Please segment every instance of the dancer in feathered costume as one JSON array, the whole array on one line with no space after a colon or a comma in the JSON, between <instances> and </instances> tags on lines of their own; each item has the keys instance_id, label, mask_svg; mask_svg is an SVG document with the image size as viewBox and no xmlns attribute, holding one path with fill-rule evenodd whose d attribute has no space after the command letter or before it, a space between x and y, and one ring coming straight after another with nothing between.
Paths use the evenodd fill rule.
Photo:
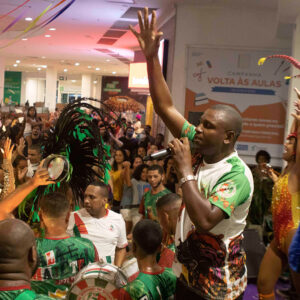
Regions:
<instances>
[{"instance_id":1,"label":"dancer in feathered costume","mask_svg":"<svg viewBox=\"0 0 300 300\"><path fill-rule=\"evenodd\" d=\"M290 133L284 146L283 159L287 162L287 166L278 178L271 168L269 174L274 182L272 201L272 210L273 222L274 238L271 243L265 254L260 267L258 279L258 283L259 299L275 299L274 291L275 285L283 269L286 264L289 247L296 229L299 225L300 217L300 169L299 165L300 159L300 145L299 141L300 133L300 92L295 88L299 100L295 103L297 113L293 114L295 119ZM276 58L287 60L298 69L300 68L300 63L293 58L285 55L273 55L259 60L259 65L262 65L267 59Z\"/></svg>"},{"instance_id":2,"label":"dancer in feathered costume","mask_svg":"<svg viewBox=\"0 0 300 300\"><path fill-rule=\"evenodd\" d=\"M82 98L66 106L61 113L59 118L56 123L55 127L51 131L42 147L43 153L43 159L52 154L63 155L68 161L70 166L67 177L63 183L59 182L55 184L40 187L28 196L19 207L19 213L27 211L28 216L28 207L30 207L30 212L28 220L29 223L34 223L39 221L38 214L38 200L43 195L61 188L66 192L68 186L71 188L75 205L79 205L82 200L86 186L97 178L107 183L108 173L110 167L107 160L110 156L108 147L104 143L100 135L100 131L96 122L93 121L93 117L86 113L85 110L93 111L97 113L102 120L112 119L117 122L117 115L112 116L114 113L109 112L108 109L100 109L86 102L87 100L101 102L103 107L102 101L91 98ZM102 171L100 175L95 171L95 167Z\"/></svg>"}]
</instances>

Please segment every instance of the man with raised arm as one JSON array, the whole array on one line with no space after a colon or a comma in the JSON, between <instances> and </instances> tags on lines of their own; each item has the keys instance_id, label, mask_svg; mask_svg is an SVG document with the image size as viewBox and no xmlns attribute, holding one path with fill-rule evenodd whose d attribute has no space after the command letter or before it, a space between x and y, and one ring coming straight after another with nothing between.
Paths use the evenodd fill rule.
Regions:
<instances>
[{"instance_id":1,"label":"man with raised arm","mask_svg":"<svg viewBox=\"0 0 300 300\"><path fill-rule=\"evenodd\" d=\"M144 17L140 12L138 14L140 33L130 28L137 38L146 58L148 71L150 91L155 110L165 123L176 139L169 144L172 150L180 184L182 189L184 206L177 224L175 238L177 253L173 269L178 278L176 289L176 299L242 299L247 282L245 259L245 254L241 246L242 236L253 192L253 180L250 170L239 157L234 147L236 141L242 130L242 120L240 115L232 106L222 105L213 106L205 111L197 127L190 125L177 110L173 104L169 90L162 74L158 56L159 40L163 33L156 31L156 18L154 10L151 21L148 20L148 9L144 8ZM192 141L198 160L192 165L191 151L188 139Z\"/></svg>"}]
</instances>

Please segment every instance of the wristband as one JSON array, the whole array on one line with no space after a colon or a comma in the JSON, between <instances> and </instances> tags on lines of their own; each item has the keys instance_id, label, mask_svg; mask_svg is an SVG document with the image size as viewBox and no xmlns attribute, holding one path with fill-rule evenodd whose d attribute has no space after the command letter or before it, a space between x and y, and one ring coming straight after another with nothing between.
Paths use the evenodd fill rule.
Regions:
<instances>
[{"instance_id":1,"label":"wristband","mask_svg":"<svg viewBox=\"0 0 300 300\"><path fill-rule=\"evenodd\" d=\"M185 182L193 180L195 180L196 182L197 178L197 177L193 175L188 175L184 177L182 177L179 181L179 186L181 187Z\"/></svg>"}]
</instances>

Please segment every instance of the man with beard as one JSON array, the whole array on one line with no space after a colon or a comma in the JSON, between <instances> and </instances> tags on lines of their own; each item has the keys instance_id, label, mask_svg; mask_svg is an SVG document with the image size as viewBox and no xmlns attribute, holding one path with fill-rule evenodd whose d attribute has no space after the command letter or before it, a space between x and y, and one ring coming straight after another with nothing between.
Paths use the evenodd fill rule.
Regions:
<instances>
[{"instance_id":1,"label":"man with beard","mask_svg":"<svg viewBox=\"0 0 300 300\"><path fill-rule=\"evenodd\" d=\"M139 213L143 215L145 219L149 219L153 220L158 221L157 217L156 204L157 200L161 197L171 192L167 189L166 189L163 183L164 172L162 167L158 165L153 165L148 168L148 172L147 175L148 181L151 187L151 189L145 193L142 199L139 210Z\"/></svg>"},{"instance_id":2,"label":"man with beard","mask_svg":"<svg viewBox=\"0 0 300 300\"><path fill-rule=\"evenodd\" d=\"M205 111L197 127L189 124L174 106L171 95L162 73L158 57L159 41L162 33L156 31L156 13L152 12L152 20L148 21L148 8L144 8L144 19L140 11L138 14L140 33L131 28L138 40L147 62L149 82L149 87L155 110L176 138L169 146L172 150L179 180L182 190L184 205L176 228L175 241L177 248L177 253L173 268L174 272L177 276L176 299L242 299L247 282L245 259L245 254L241 246L242 236L253 192L253 180L251 172L247 166L239 157L234 147L236 141L242 130L242 119L239 113L232 107L225 105L212 106ZM192 141L198 159L193 164L188 139Z\"/></svg>"},{"instance_id":3,"label":"man with beard","mask_svg":"<svg viewBox=\"0 0 300 300\"><path fill-rule=\"evenodd\" d=\"M84 196L84 208L81 209L71 214L67 231L69 235L78 236L88 239L93 242L98 252L100 258L105 262L114 264L120 268L125 258L127 242L126 235L125 223L121 215L106 208L109 194L107 185L102 182L94 181L86 188Z\"/></svg>"},{"instance_id":4,"label":"man with beard","mask_svg":"<svg viewBox=\"0 0 300 300\"><path fill-rule=\"evenodd\" d=\"M30 283L31 276L35 273L38 263L35 239L33 232L27 224L22 221L14 219L8 219L0 222L0 300L10 300L35 299L40 300L53 299L47 296L37 294L31 290Z\"/></svg>"}]
</instances>

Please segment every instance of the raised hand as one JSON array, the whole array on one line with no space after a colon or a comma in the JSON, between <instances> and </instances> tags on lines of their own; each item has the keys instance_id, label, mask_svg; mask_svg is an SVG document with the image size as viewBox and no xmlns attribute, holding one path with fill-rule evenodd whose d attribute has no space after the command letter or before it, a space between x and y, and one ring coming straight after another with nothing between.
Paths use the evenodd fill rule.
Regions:
<instances>
[{"instance_id":1,"label":"raised hand","mask_svg":"<svg viewBox=\"0 0 300 300\"><path fill-rule=\"evenodd\" d=\"M25 145L25 140L23 137L19 139L19 145L17 147L17 151L18 155L24 156L24 151L26 144Z\"/></svg>"},{"instance_id":2,"label":"raised hand","mask_svg":"<svg viewBox=\"0 0 300 300\"><path fill-rule=\"evenodd\" d=\"M18 171L18 175L17 173L18 177L18 180L21 182L23 182L24 179L26 174L27 174L28 168L26 167L22 169L19 169Z\"/></svg>"},{"instance_id":3,"label":"raised hand","mask_svg":"<svg viewBox=\"0 0 300 300\"><path fill-rule=\"evenodd\" d=\"M11 144L11 139L7 138L5 141L4 146L3 158L9 160L13 159L12 158L12 154L14 147L15 146Z\"/></svg>"},{"instance_id":4,"label":"raised hand","mask_svg":"<svg viewBox=\"0 0 300 300\"><path fill-rule=\"evenodd\" d=\"M159 43L161 37L163 33L161 32L157 32L156 25L156 13L153 9L152 14L151 22L149 22L148 9L146 6L144 9L144 17L142 17L142 12L138 10L138 17L140 30L139 34L130 24L130 28L133 33L136 37L144 54L146 58L150 58L158 55Z\"/></svg>"}]
</instances>

